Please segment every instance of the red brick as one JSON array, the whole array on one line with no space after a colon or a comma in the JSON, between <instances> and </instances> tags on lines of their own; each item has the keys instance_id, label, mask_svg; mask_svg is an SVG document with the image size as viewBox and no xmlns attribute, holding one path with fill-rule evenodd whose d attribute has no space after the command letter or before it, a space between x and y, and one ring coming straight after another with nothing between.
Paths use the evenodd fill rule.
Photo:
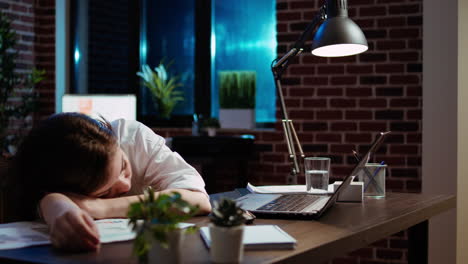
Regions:
<instances>
[{"instance_id":1,"label":"red brick","mask_svg":"<svg viewBox=\"0 0 468 264\"><path fill-rule=\"evenodd\" d=\"M422 49L422 40L420 39L409 39L408 42L408 47L412 49Z\"/></svg>"},{"instance_id":2,"label":"red brick","mask_svg":"<svg viewBox=\"0 0 468 264\"><path fill-rule=\"evenodd\" d=\"M357 129L357 124L354 122L332 122L331 125L331 130L334 131L356 131Z\"/></svg>"},{"instance_id":3,"label":"red brick","mask_svg":"<svg viewBox=\"0 0 468 264\"><path fill-rule=\"evenodd\" d=\"M407 87L406 90L406 96L420 96L418 97L422 96L422 87L420 86L410 86L412 87Z\"/></svg>"},{"instance_id":4,"label":"red brick","mask_svg":"<svg viewBox=\"0 0 468 264\"><path fill-rule=\"evenodd\" d=\"M284 155L280 154L277 154L269 153L267 154L263 154L263 158L262 160L266 162L286 162Z\"/></svg>"},{"instance_id":5,"label":"red brick","mask_svg":"<svg viewBox=\"0 0 468 264\"><path fill-rule=\"evenodd\" d=\"M338 143L342 141L342 138L340 134L335 134L328 133L324 134L317 134L316 136L316 140L317 142Z\"/></svg>"},{"instance_id":6,"label":"red brick","mask_svg":"<svg viewBox=\"0 0 468 264\"><path fill-rule=\"evenodd\" d=\"M422 98L418 99L396 99L396 98L390 100L390 106L393 107L420 107L420 105Z\"/></svg>"},{"instance_id":7,"label":"red brick","mask_svg":"<svg viewBox=\"0 0 468 264\"><path fill-rule=\"evenodd\" d=\"M348 0L348 4L349 6L364 5L370 5L374 4L374 0Z\"/></svg>"},{"instance_id":8,"label":"red brick","mask_svg":"<svg viewBox=\"0 0 468 264\"><path fill-rule=\"evenodd\" d=\"M312 1L301 1L297 2L291 2L290 5L290 9L300 9L309 8L313 8L315 7L315 3Z\"/></svg>"},{"instance_id":9,"label":"red brick","mask_svg":"<svg viewBox=\"0 0 468 264\"><path fill-rule=\"evenodd\" d=\"M368 74L373 73L373 66L371 65L353 65L350 64L346 65L346 71L347 73L356 74Z\"/></svg>"},{"instance_id":10,"label":"red brick","mask_svg":"<svg viewBox=\"0 0 468 264\"><path fill-rule=\"evenodd\" d=\"M420 83L420 77L417 75L394 75L390 77L390 84L416 84Z\"/></svg>"},{"instance_id":11,"label":"red brick","mask_svg":"<svg viewBox=\"0 0 468 264\"><path fill-rule=\"evenodd\" d=\"M284 23L277 23L276 27L277 31L278 32L283 33L288 31L288 25Z\"/></svg>"},{"instance_id":12,"label":"red brick","mask_svg":"<svg viewBox=\"0 0 468 264\"><path fill-rule=\"evenodd\" d=\"M396 15L409 14L420 13L421 11L421 5L417 4L413 4L409 5L395 5L389 6L389 8L388 10L390 15Z\"/></svg>"},{"instance_id":13,"label":"red brick","mask_svg":"<svg viewBox=\"0 0 468 264\"><path fill-rule=\"evenodd\" d=\"M419 149L417 145L396 145L394 144L390 146L390 153L393 154L407 154L405 155L412 154L418 154Z\"/></svg>"},{"instance_id":14,"label":"red brick","mask_svg":"<svg viewBox=\"0 0 468 264\"><path fill-rule=\"evenodd\" d=\"M362 16L382 16L387 14L387 11L385 6L373 6L371 7L365 7L359 8L359 15Z\"/></svg>"},{"instance_id":15,"label":"red brick","mask_svg":"<svg viewBox=\"0 0 468 264\"><path fill-rule=\"evenodd\" d=\"M299 99L293 99L289 97L288 98L284 98L286 99L284 100L286 105L288 109L291 108L296 107L300 107L301 105L301 100Z\"/></svg>"},{"instance_id":16,"label":"red brick","mask_svg":"<svg viewBox=\"0 0 468 264\"><path fill-rule=\"evenodd\" d=\"M388 126L387 126L386 122L383 122L371 121L369 122L360 122L359 125L359 130L362 131L373 131L377 132L386 131L388 130Z\"/></svg>"},{"instance_id":17,"label":"red brick","mask_svg":"<svg viewBox=\"0 0 468 264\"><path fill-rule=\"evenodd\" d=\"M397 191L399 190L403 190L404 186L404 182L402 180L388 179L387 177L386 184L386 189L389 190L393 190Z\"/></svg>"},{"instance_id":18,"label":"red brick","mask_svg":"<svg viewBox=\"0 0 468 264\"><path fill-rule=\"evenodd\" d=\"M360 99L359 102L359 107L364 107L377 108L375 107L383 108L387 107L387 100L383 99Z\"/></svg>"},{"instance_id":19,"label":"red brick","mask_svg":"<svg viewBox=\"0 0 468 264\"><path fill-rule=\"evenodd\" d=\"M317 121L318 120L341 120L343 117L343 112L341 111L318 111L316 114Z\"/></svg>"},{"instance_id":20,"label":"red brick","mask_svg":"<svg viewBox=\"0 0 468 264\"><path fill-rule=\"evenodd\" d=\"M317 96L339 96L343 95L343 89L341 88L319 88L317 91Z\"/></svg>"},{"instance_id":21,"label":"red brick","mask_svg":"<svg viewBox=\"0 0 468 264\"><path fill-rule=\"evenodd\" d=\"M381 18L377 19L377 24L379 28L392 27L401 27L406 25L406 21L405 17L383 17L385 18Z\"/></svg>"},{"instance_id":22,"label":"red brick","mask_svg":"<svg viewBox=\"0 0 468 264\"><path fill-rule=\"evenodd\" d=\"M315 74L315 67L313 66L299 66L296 65L292 66L288 69L290 74L293 75L311 75Z\"/></svg>"},{"instance_id":23,"label":"red brick","mask_svg":"<svg viewBox=\"0 0 468 264\"><path fill-rule=\"evenodd\" d=\"M353 76L342 76L338 77L331 77L330 83L333 85L353 85L357 84L357 77Z\"/></svg>"},{"instance_id":24,"label":"red brick","mask_svg":"<svg viewBox=\"0 0 468 264\"><path fill-rule=\"evenodd\" d=\"M314 118L314 111L300 110L293 110L295 111L290 111L289 117L292 119L303 119L310 120Z\"/></svg>"},{"instance_id":25,"label":"red brick","mask_svg":"<svg viewBox=\"0 0 468 264\"><path fill-rule=\"evenodd\" d=\"M357 256L363 258L372 258L374 254L373 252L374 252L372 248L363 248L356 250L350 253L348 253L352 256Z\"/></svg>"},{"instance_id":26,"label":"red brick","mask_svg":"<svg viewBox=\"0 0 468 264\"><path fill-rule=\"evenodd\" d=\"M312 96L314 91L313 89L305 88L290 88L289 91L289 96Z\"/></svg>"},{"instance_id":27,"label":"red brick","mask_svg":"<svg viewBox=\"0 0 468 264\"><path fill-rule=\"evenodd\" d=\"M390 34L390 38L394 39L397 38L415 38L419 37L420 31L420 29L416 28L401 28L397 29L391 29L389 33Z\"/></svg>"},{"instance_id":28,"label":"red brick","mask_svg":"<svg viewBox=\"0 0 468 264\"><path fill-rule=\"evenodd\" d=\"M335 145L331 144L331 152L336 153L344 153L349 154L347 153L352 153L352 150L356 147L352 144L343 144Z\"/></svg>"},{"instance_id":29,"label":"red brick","mask_svg":"<svg viewBox=\"0 0 468 264\"><path fill-rule=\"evenodd\" d=\"M322 65L318 67L318 74L330 75L335 74L344 74L344 65L336 66L324 65Z\"/></svg>"},{"instance_id":30,"label":"red brick","mask_svg":"<svg viewBox=\"0 0 468 264\"><path fill-rule=\"evenodd\" d=\"M312 64L314 65L323 64L327 63L327 59L328 58L315 56L311 54L302 54L300 58L300 61L305 64Z\"/></svg>"},{"instance_id":31,"label":"red brick","mask_svg":"<svg viewBox=\"0 0 468 264\"><path fill-rule=\"evenodd\" d=\"M352 143L371 143L372 141L372 136L373 135L364 133L361 133L357 134L346 134L345 137L345 142Z\"/></svg>"},{"instance_id":32,"label":"red brick","mask_svg":"<svg viewBox=\"0 0 468 264\"><path fill-rule=\"evenodd\" d=\"M405 70L405 65L403 64L379 64L375 66L376 68L376 73L403 73Z\"/></svg>"},{"instance_id":33,"label":"red brick","mask_svg":"<svg viewBox=\"0 0 468 264\"><path fill-rule=\"evenodd\" d=\"M277 12L277 20L280 21L284 22L285 21L290 21L297 20L301 19L301 13L299 12Z\"/></svg>"},{"instance_id":34,"label":"red brick","mask_svg":"<svg viewBox=\"0 0 468 264\"><path fill-rule=\"evenodd\" d=\"M345 116L346 120L371 120L372 118L372 112L368 111L346 111Z\"/></svg>"},{"instance_id":35,"label":"red brick","mask_svg":"<svg viewBox=\"0 0 468 264\"><path fill-rule=\"evenodd\" d=\"M332 57L328 59L330 59L330 63L336 64L338 63L342 64L343 63L355 63L357 60L357 56L347 56L343 57Z\"/></svg>"},{"instance_id":36,"label":"red brick","mask_svg":"<svg viewBox=\"0 0 468 264\"><path fill-rule=\"evenodd\" d=\"M379 40L381 41L377 41L377 43L376 48L379 50L402 50L406 48L406 44L404 40Z\"/></svg>"},{"instance_id":37,"label":"red brick","mask_svg":"<svg viewBox=\"0 0 468 264\"><path fill-rule=\"evenodd\" d=\"M370 88L347 88L346 91L346 96L357 97L363 97L372 96L372 89Z\"/></svg>"},{"instance_id":38,"label":"red brick","mask_svg":"<svg viewBox=\"0 0 468 264\"><path fill-rule=\"evenodd\" d=\"M330 105L331 107L342 108L352 108L356 107L356 102L355 100L345 99L331 99L330 101Z\"/></svg>"},{"instance_id":39,"label":"red brick","mask_svg":"<svg viewBox=\"0 0 468 264\"><path fill-rule=\"evenodd\" d=\"M303 81L303 84L308 85L327 85L328 83L328 77L305 77Z\"/></svg>"},{"instance_id":40,"label":"red brick","mask_svg":"<svg viewBox=\"0 0 468 264\"><path fill-rule=\"evenodd\" d=\"M303 101L302 106L305 108L323 108L327 106L327 100L325 99L303 99Z\"/></svg>"},{"instance_id":41,"label":"red brick","mask_svg":"<svg viewBox=\"0 0 468 264\"><path fill-rule=\"evenodd\" d=\"M407 134L406 137L406 141L409 143L421 143L422 141L422 134L420 133L416 133L418 134Z\"/></svg>"},{"instance_id":42,"label":"red brick","mask_svg":"<svg viewBox=\"0 0 468 264\"><path fill-rule=\"evenodd\" d=\"M389 54L389 57L390 61L401 61L405 62L412 61L417 61L420 55L418 52L393 52Z\"/></svg>"},{"instance_id":43,"label":"red brick","mask_svg":"<svg viewBox=\"0 0 468 264\"><path fill-rule=\"evenodd\" d=\"M353 19L356 24L362 29L374 28L376 23L374 19L372 18L370 19Z\"/></svg>"}]
</instances>

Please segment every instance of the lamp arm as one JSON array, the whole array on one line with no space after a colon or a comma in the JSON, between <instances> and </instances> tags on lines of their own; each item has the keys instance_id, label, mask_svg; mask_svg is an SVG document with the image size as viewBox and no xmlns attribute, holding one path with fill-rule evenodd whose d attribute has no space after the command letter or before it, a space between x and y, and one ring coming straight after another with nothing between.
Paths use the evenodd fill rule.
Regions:
<instances>
[{"instance_id":1,"label":"lamp arm","mask_svg":"<svg viewBox=\"0 0 468 264\"><path fill-rule=\"evenodd\" d=\"M291 171L287 181L291 184L297 184L297 176L301 171L295 148L295 141L298 148L299 154L303 160L305 157L301 145L293 124L292 120L289 119L285 103L281 85L281 78L282 74L288 67L291 62L290 59L300 54L303 50L306 40L312 32L326 17L326 5L323 5L318 13L307 27L300 37L295 43L292 49L280 58L273 61L271 66L272 72L274 76L276 89L278 94L282 116L282 124L289 155L291 162Z\"/></svg>"},{"instance_id":2,"label":"lamp arm","mask_svg":"<svg viewBox=\"0 0 468 264\"><path fill-rule=\"evenodd\" d=\"M290 58L295 56L302 52L305 45L306 40L312 32L320 23L326 19L326 3L320 9L311 22L304 31L301 35L299 39L296 41L291 50L282 57L274 61L275 65L272 65L272 70L277 71L282 67L281 74L285 70L289 64L288 62Z\"/></svg>"}]
</instances>

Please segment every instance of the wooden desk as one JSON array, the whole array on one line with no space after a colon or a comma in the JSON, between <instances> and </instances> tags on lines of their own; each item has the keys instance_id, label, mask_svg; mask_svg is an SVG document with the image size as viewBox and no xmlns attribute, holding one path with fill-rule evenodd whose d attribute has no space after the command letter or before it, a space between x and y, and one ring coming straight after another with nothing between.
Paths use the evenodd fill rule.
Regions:
<instances>
[{"instance_id":1,"label":"wooden desk","mask_svg":"<svg viewBox=\"0 0 468 264\"><path fill-rule=\"evenodd\" d=\"M363 247L405 229L410 228L410 240L416 237L419 247L410 247L409 256L410 263L422 263L427 262L427 220L433 216L455 207L456 201L454 195L442 195L432 196L417 194L389 193L385 199L366 199L364 203L338 203L333 207L318 221L266 219L257 219L254 224L277 224L298 240L298 246L295 250L245 251L244 263L321 263L325 261ZM57 252L46 246L12 250L0 251L1 262L6 264L8 259L14 264L14 260L44 263L137 263L136 258L131 257L132 242L125 242L102 245L101 252L77 254L66 254ZM209 252L205 247L198 234L192 234L186 240L184 244L186 263L209 263ZM203 225L208 224L208 219L204 217L198 217L191 221Z\"/></svg>"}]
</instances>

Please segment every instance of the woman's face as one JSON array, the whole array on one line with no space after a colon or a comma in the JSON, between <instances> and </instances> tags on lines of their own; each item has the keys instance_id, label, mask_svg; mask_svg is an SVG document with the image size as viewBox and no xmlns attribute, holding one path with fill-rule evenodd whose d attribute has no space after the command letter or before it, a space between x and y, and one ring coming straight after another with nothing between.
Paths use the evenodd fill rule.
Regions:
<instances>
[{"instance_id":1,"label":"woman's face","mask_svg":"<svg viewBox=\"0 0 468 264\"><path fill-rule=\"evenodd\" d=\"M119 146L117 149L111 156L109 164L105 176L107 180L102 186L92 193L91 192L90 196L102 198L110 198L122 196L130 190L131 186L132 168L126 155Z\"/></svg>"}]
</instances>

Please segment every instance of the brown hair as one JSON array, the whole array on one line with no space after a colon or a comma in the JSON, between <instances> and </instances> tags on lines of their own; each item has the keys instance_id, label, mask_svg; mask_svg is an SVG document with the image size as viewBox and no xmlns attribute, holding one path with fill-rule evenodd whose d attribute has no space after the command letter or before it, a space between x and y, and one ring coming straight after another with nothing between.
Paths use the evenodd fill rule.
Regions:
<instances>
[{"instance_id":1,"label":"brown hair","mask_svg":"<svg viewBox=\"0 0 468 264\"><path fill-rule=\"evenodd\" d=\"M42 196L50 192L72 192L86 195L96 190L105 182L105 174L110 158L118 145L117 140L108 122L93 119L83 114L75 113L63 113L53 115L32 129L19 148L14 161L16 176L21 183L21 189L28 194L25 199L36 204Z\"/></svg>"}]
</instances>

